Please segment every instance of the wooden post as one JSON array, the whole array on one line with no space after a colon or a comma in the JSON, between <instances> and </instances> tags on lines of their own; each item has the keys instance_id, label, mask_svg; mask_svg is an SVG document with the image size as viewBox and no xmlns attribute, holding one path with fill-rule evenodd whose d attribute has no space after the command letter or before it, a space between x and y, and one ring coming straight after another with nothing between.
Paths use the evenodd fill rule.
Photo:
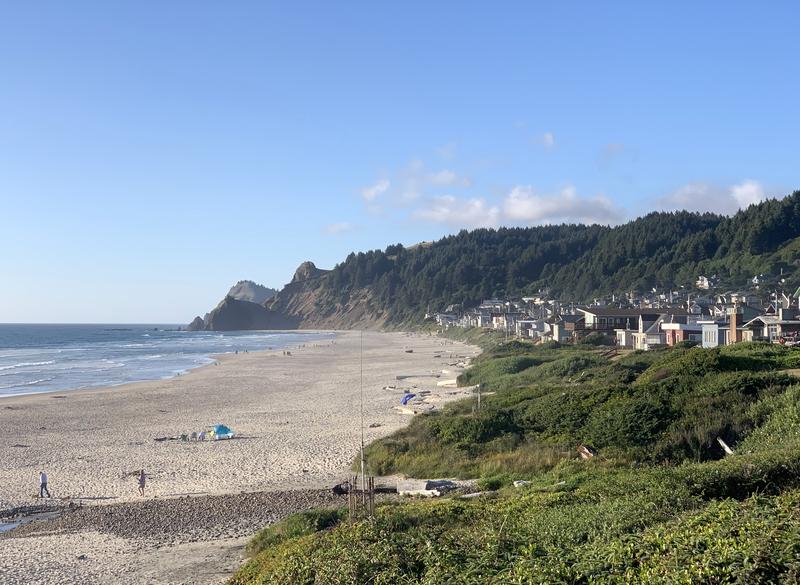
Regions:
<instances>
[{"instance_id":1,"label":"wooden post","mask_svg":"<svg viewBox=\"0 0 800 585\"><path fill-rule=\"evenodd\" d=\"M374 477L370 477L370 482L369 505L369 514L371 518L374 517L375 503L375 496Z\"/></svg>"}]
</instances>

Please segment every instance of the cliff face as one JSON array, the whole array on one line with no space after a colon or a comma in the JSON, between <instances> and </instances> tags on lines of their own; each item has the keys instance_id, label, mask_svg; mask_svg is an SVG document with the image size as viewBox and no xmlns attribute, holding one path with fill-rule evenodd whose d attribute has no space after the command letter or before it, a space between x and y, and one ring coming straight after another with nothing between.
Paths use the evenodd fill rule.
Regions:
<instances>
[{"instance_id":1,"label":"cliff face","mask_svg":"<svg viewBox=\"0 0 800 585\"><path fill-rule=\"evenodd\" d=\"M330 271L317 268L313 262L309 261L305 261L297 268L290 284L308 281L318 278L326 274Z\"/></svg>"},{"instance_id":2,"label":"cliff face","mask_svg":"<svg viewBox=\"0 0 800 585\"><path fill-rule=\"evenodd\" d=\"M259 304L263 304L277 294L277 290L261 285L249 280L243 280L236 283L228 292L227 296L231 297L237 300L247 301Z\"/></svg>"},{"instance_id":3,"label":"cliff face","mask_svg":"<svg viewBox=\"0 0 800 585\"><path fill-rule=\"evenodd\" d=\"M339 302L325 280L330 271L317 268L312 262L306 261L299 266L290 282L280 291L261 304L235 298L230 294L213 310L203 318L196 317L186 329L193 331L208 330L221 331L266 329L323 329L378 328L384 324L385 316L371 307L370 295L366 289L349 292L345 303ZM246 286L239 289L250 288Z\"/></svg>"},{"instance_id":4,"label":"cliff face","mask_svg":"<svg viewBox=\"0 0 800 585\"><path fill-rule=\"evenodd\" d=\"M201 330L218 331L256 330L296 329L300 321L291 317L268 309L260 304L239 300L227 296L203 319L196 317L187 329L195 331Z\"/></svg>"}]
</instances>

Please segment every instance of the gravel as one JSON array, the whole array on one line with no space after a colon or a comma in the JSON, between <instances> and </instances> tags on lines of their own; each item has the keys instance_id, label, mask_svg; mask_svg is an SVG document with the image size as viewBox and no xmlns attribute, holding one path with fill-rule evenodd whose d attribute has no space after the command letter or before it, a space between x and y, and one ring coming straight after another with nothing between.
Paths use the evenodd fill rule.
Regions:
<instances>
[{"instance_id":1,"label":"gravel","mask_svg":"<svg viewBox=\"0 0 800 585\"><path fill-rule=\"evenodd\" d=\"M146 541L150 544L170 544L246 536L293 513L314 508L333 508L347 506L347 496L336 496L329 490L294 490L286 491L245 493L213 496L199 496L170 499L151 499L139 502L86 506L67 511L55 518L28 523L0 536L2 539L65 533L70 534L90 530L125 538Z\"/></svg>"}]
</instances>

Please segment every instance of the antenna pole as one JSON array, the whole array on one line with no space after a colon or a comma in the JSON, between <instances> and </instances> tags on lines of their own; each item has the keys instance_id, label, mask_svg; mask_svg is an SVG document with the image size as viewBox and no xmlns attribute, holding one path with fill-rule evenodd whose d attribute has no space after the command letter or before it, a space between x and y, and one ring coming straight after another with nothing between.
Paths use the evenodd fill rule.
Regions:
<instances>
[{"instance_id":1,"label":"antenna pole","mask_svg":"<svg viewBox=\"0 0 800 585\"><path fill-rule=\"evenodd\" d=\"M365 456L364 433L364 401L363 378L363 328L360 333L360 395L361 441L360 446L362 491L366 492L366 477L365 473L366 467Z\"/></svg>"}]
</instances>

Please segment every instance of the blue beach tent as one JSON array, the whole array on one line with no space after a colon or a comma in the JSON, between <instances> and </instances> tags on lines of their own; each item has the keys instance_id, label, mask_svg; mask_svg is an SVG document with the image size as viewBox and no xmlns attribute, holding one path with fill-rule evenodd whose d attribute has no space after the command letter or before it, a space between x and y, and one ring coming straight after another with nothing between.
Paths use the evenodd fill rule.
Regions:
<instances>
[{"instance_id":1,"label":"blue beach tent","mask_svg":"<svg viewBox=\"0 0 800 585\"><path fill-rule=\"evenodd\" d=\"M213 427L214 433L217 439L224 438L231 438L235 435L232 430L226 426L222 424L218 424Z\"/></svg>"}]
</instances>

